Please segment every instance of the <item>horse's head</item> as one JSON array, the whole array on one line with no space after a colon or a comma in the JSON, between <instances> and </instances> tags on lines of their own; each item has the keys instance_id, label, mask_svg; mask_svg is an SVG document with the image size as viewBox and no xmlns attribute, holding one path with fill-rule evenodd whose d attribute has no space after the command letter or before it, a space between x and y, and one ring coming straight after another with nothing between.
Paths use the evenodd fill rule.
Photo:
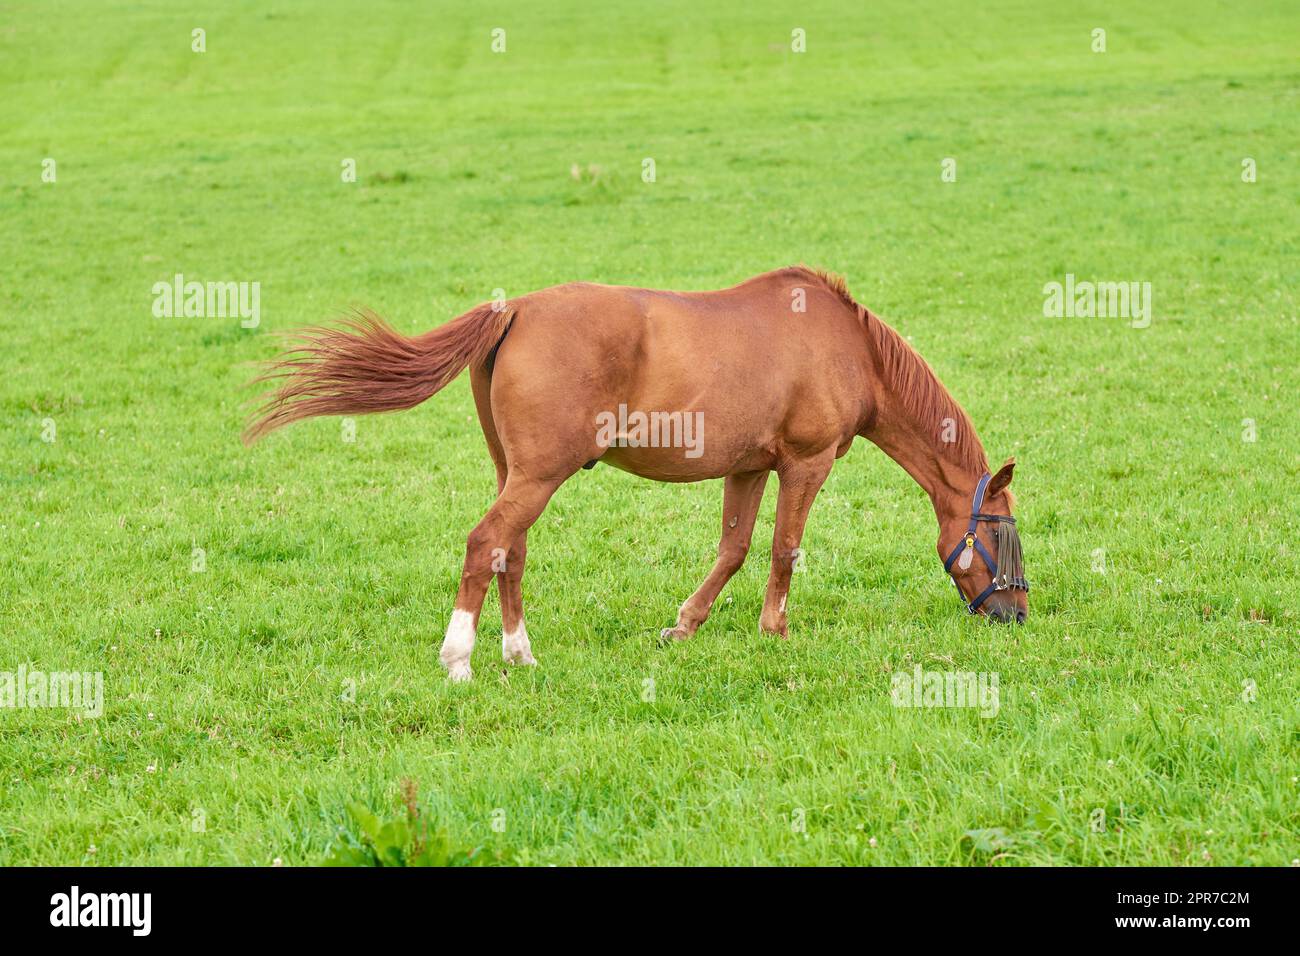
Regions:
<instances>
[{"instance_id":1,"label":"horse's head","mask_svg":"<svg viewBox=\"0 0 1300 956\"><path fill-rule=\"evenodd\" d=\"M1025 578L1020 540L1011 512L1014 502L1008 489L1014 469L1014 459L1009 459L993 476L983 475L975 487L960 494L944 509L937 549L971 613L983 613L996 620L1021 623L1027 616L1028 583Z\"/></svg>"}]
</instances>

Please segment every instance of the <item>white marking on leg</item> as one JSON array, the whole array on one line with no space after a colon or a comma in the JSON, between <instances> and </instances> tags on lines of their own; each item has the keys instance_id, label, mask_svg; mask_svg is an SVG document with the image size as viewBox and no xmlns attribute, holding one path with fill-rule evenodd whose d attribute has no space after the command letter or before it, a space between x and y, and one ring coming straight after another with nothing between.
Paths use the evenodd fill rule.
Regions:
<instances>
[{"instance_id":1,"label":"white marking on leg","mask_svg":"<svg viewBox=\"0 0 1300 956\"><path fill-rule=\"evenodd\" d=\"M455 609L448 625L445 638L439 656L442 664L447 670L450 681L469 681L472 676L470 660L475 640L474 616L469 610Z\"/></svg>"},{"instance_id":2,"label":"white marking on leg","mask_svg":"<svg viewBox=\"0 0 1300 956\"><path fill-rule=\"evenodd\" d=\"M515 663L534 666L536 662L532 654L529 640L522 616L514 630L507 632L503 632L503 659L508 663Z\"/></svg>"}]
</instances>

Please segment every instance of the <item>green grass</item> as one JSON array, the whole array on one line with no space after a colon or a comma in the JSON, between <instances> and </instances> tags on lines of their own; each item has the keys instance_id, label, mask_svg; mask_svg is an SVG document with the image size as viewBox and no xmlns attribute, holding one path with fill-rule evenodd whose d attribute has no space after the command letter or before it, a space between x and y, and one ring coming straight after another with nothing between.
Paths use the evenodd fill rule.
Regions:
<instances>
[{"instance_id":1,"label":"green grass","mask_svg":"<svg viewBox=\"0 0 1300 956\"><path fill-rule=\"evenodd\" d=\"M1300 856L1300 503L1297 447L1300 17L1292 3L991 4L962 12L937 4L595 4L562 1L477 14L461 4L221 3L187 14L166 3L8 4L0 33L0 323L4 360L0 384L0 668L104 671L106 714L83 721L62 710L0 709L0 864L310 864L323 860L355 800L391 817L407 776L450 841L534 863L1285 864ZM926 498L892 462L863 442L836 466L812 513L786 642L757 635L775 494L769 487L751 556L694 640L661 648L656 637L708 569L716 543L721 483L667 487L599 467L567 483L532 532L525 596L537 668L502 671L495 589L485 608L471 685L447 685L436 660L468 533L496 487L464 379L411 413L359 420L352 444L334 419L308 422L247 451L238 443L249 363L273 354L268 332L319 322L352 303L367 303L404 330L425 329L490 298L574 279L703 290L797 261L845 272L856 297L905 332L971 414L994 461L1016 454L1021 529L1034 590L1025 627L992 627L966 618L934 554L935 526ZM1155 321L1043 318L1043 285L1066 274L1153 283ZM235 318L154 318L150 287L180 271L193 279L261 282L262 325L246 331ZM891 673L914 666L998 673L1000 713L891 707ZM1090 52L1092 28L1107 28L1107 53ZM792 28L807 30L807 53L789 52ZM207 53L190 52L192 28L207 29ZM957 182L939 181L944 157L958 159ZM340 182L342 159L357 159L358 182ZM507 53L488 50L496 26L507 28ZM1258 182L1242 183L1242 158L1257 160ZM43 158L57 160L57 183L41 183Z\"/></svg>"}]
</instances>

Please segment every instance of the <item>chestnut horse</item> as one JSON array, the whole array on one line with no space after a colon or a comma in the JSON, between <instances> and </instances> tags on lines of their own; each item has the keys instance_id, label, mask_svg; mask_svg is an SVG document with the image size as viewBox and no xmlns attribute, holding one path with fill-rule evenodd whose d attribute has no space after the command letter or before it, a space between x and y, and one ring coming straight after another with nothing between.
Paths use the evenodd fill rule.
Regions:
<instances>
[{"instance_id":1,"label":"chestnut horse","mask_svg":"<svg viewBox=\"0 0 1300 956\"><path fill-rule=\"evenodd\" d=\"M311 329L259 379L279 384L244 435L248 443L289 422L320 415L347 415L409 408L429 398L468 366L475 405L497 475L498 497L468 537L459 589L439 658L453 680L467 680L480 610L490 581L496 575L503 620L503 652L506 662L535 664L524 622L521 585L529 530L559 486L580 469L601 462L652 480L678 482L725 478L721 539L715 565L663 635L685 640L705 621L722 588L745 560L769 472L777 472L779 489L770 571L760 622L762 631L786 636L788 590L808 512L832 465L860 435L882 448L929 494L939 525L938 552L971 611L1006 621L1026 618L1027 596L1009 492L1014 460L990 476L988 461L969 418L903 337L851 298L841 278L799 267L769 272L722 291L680 293L575 282L481 306L423 335L404 337L367 312L339 327Z\"/></svg>"}]
</instances>

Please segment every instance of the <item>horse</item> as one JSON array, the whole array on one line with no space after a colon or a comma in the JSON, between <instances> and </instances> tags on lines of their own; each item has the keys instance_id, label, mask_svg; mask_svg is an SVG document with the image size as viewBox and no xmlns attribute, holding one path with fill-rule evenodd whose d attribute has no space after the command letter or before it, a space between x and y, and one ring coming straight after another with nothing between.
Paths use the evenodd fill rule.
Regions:
<instances>
[{"instance_id":1,"label":"horse","mask_svg":"<svg viewBox=\"0 0 1300 956\"><path fill-rule=\"evenodd\" d=\"M503 623L503 658L508 664L536 664L525 625L522 592L529 530L562 482L597 463L666 483L724 478L721 536L714 565L662 636L686 640L705 622L722 588L746 560L764 487L773 471L779 483L770 572L759 623L762 633L788 636L788 593L810 507L834 464L859 437L871 441L901 466L930 496L939 529L937 551L970 613L1005 622L1026 620L1028 590L1010 490L1014 458L993 473L970 418L904 337L852 298L842 277L799 265L766 273L721 291L681 292L574 282L484 304L428 332L407 338L364 309L335 325L304 330L255 380L274 385L243 435L247 444L290 422L323 415L351 415L411 408L429 398L466 370L497 481L497 498L468 536L459 586L439 657L451 681L469 680L479 614L490 582L496 576Z\"/></svg>"}]
</instances>

